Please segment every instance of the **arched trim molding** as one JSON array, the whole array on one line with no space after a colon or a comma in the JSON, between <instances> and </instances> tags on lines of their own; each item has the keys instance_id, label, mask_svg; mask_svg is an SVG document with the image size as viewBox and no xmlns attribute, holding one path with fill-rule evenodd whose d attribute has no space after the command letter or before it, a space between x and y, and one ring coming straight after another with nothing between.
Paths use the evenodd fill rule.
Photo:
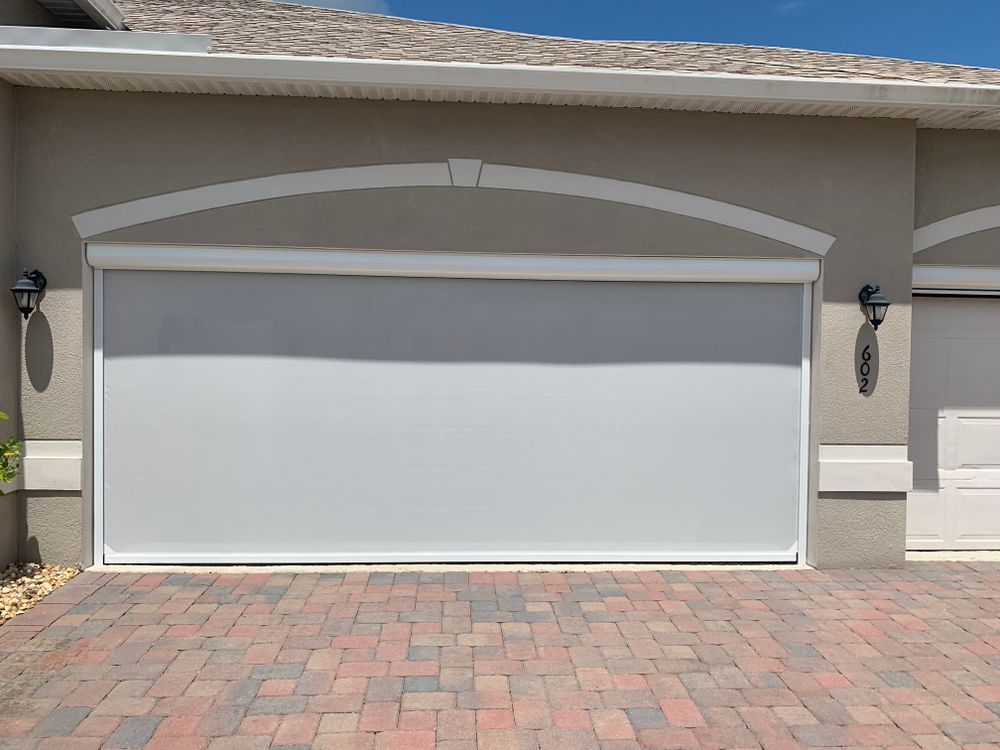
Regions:
<instances>
[{"instance_id":1,"label":"arched trim molding","mask_svg":"<svg viewBox=\"0 0 1000 750\"><path fill-rule=\"evenodd\" d=\"M948 241L967 235L986 230L1000 228L1000 205L995 205L960 213L932 223L918 229L914 233L914 245L913 252L917 253Z\"/></svg>"},{"instance_id":2,"label":"arched trim molding","mask_svg":"<svg viewBox=\"0 0 1000 750\"><path fill-rule=\"evenodd\" d=\"M446 162L389 164L338 168L273 175L182 190L121 203L77 214L72 219L82 238L150 222L212 209L290 196L356 190L410 187L449 187L515 190L584 198L640 207L705 220L778 241L821 256L825 255L835 240L834 236L763 212L705 197L640 183L568 172L486 163L476 159L450 159Z\"/></svg>"}]
</instances>

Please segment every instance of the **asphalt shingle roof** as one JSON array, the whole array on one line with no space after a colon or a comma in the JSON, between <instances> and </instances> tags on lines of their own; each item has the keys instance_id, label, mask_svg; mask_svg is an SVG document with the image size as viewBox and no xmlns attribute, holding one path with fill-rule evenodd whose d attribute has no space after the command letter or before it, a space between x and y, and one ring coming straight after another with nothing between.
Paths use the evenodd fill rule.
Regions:
<instances>
[{"instance_id":1,"label":"asphalt shingle roof","mask_svg":"<svg viewBox=\"0 0 1000 750\"><path fill-rule=\"evenodd\" d=\"M747 45L684 42L600 41L552 37L289 4L275 0L115 0L125 15L126 28L141 31L208 33L213 37L213 53L314 56L417 61L570 66L595 68L806 77L820 79L851 79L1000 85L1000 70L889 58Z\"/></svg>"}]
</instances>

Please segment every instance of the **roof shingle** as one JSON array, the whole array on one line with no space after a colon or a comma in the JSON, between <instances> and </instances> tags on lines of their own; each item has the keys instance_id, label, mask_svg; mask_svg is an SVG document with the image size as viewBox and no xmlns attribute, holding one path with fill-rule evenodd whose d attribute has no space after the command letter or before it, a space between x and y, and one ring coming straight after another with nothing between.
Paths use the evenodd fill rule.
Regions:
<instances>
[{"instance_id":1,"label":"roof shingle","mask_svg":"<svg viewBox=\"0 0 1000 750\"><path fill-rule=\"evenodd\" d=\"M366 59L576 67L742 75L763 75L825 79L850 79L1000 85L1000 70L869 56L747 45L683 42L601 41L552 37L305 6L269 0L115 0L125 14L125 27L139 31L207 33L213 37L213 53L336 57Z\"/></svg>"}]
</instances>

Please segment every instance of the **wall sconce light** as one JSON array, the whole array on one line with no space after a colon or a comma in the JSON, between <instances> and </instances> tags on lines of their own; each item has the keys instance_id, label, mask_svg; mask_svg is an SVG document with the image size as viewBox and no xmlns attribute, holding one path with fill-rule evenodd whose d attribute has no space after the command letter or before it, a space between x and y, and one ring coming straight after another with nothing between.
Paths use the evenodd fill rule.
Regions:
<instances>
[{"instance_id":1,"label":"wall sconce light","mask_svg":"<svg viewBox=\"0 0 1000 750\"><path fill-rule=\"evenodd\" d=\"M887 310L891 303L880 291L880 287L866 284L859 292L859 299L865 311L866 316L873 329L877 331L879 327L884 321Z\"/></svg>"},{"instance_id":2,"label":"wall sconce light","mask_svg":"<svg viewBox=\"0 0 1000 750\"><path fill-rule=\"evenodd\" d=\"M44 275L38 270L29 271L25 270L22 276L11 289L17 306L26 321L36 307L38 298L47 285L47 281Z\"/></svg>"}]
</instances>

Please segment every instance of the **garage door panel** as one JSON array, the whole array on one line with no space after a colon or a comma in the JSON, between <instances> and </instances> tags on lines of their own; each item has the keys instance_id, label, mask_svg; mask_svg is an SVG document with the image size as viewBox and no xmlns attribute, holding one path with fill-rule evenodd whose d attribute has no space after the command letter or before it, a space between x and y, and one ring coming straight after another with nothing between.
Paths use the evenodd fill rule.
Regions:
<instances>
[{"instance_id":1,"label":"garage door panel","mask_svg":"<svg viewBox=\"0 0 1000 750\"><path fill-rule=\"evenodd\" d=\"M110 271L105 274L105 517L110 559L142 562L185 560L305 561L424 559L667 559L690 555L720 560L733 553L774 560L787 556L797 537L802 286L795 285L681 284L270 276L254 274Z\"/></svg>"},{"instance_id":2,"label":"garage door panel","mask_svg":"<svg viewBox=\"0 0 1000 750\"><path fill-rule=\"evenodd\" d=\"M908 505L908 545L914 549L1000 549L1000 493L995 489L1000 468L1000 327L1000 299L915 298L914 303L912 361L914 386L911 393L910 455L914 465L915 484L939 486L940 492L916 491L910 495Z\"/></svg>"},{"instance_id":3,"label":"garage door panel","mask_svg":"<svg viewBox=\"0 0 1000 750\"><path fill-rule=\"evenodd\" d=\"M972 416L966 412L963 416L956 418L956 467L1000 467L1000 414L993 416Z\"/></svg>"},{"instance_id":4,"label":"garage door panel","mask_svg":"<svg viewBox=\"0 0 1000 750\"><path fill-rule=\"evenodd\" d=\"M913 549L939 549L950 534L944 529L948 519L942 494L938 489L916 489L908 495L906 524L908 548Z\"/></svg>"},{"instance_id":5,"label":"garage door panel","mask_svg":"<svg viewBox=\"0 0 1000 750\"><path fill-rule=\"evenodd\" d=\"M951 498L955 505L953 513L955 521L954 531L957 548L991 548L1000 546L1000 488L956 488L951 491Z\"/></svg>"}]
</instances>

